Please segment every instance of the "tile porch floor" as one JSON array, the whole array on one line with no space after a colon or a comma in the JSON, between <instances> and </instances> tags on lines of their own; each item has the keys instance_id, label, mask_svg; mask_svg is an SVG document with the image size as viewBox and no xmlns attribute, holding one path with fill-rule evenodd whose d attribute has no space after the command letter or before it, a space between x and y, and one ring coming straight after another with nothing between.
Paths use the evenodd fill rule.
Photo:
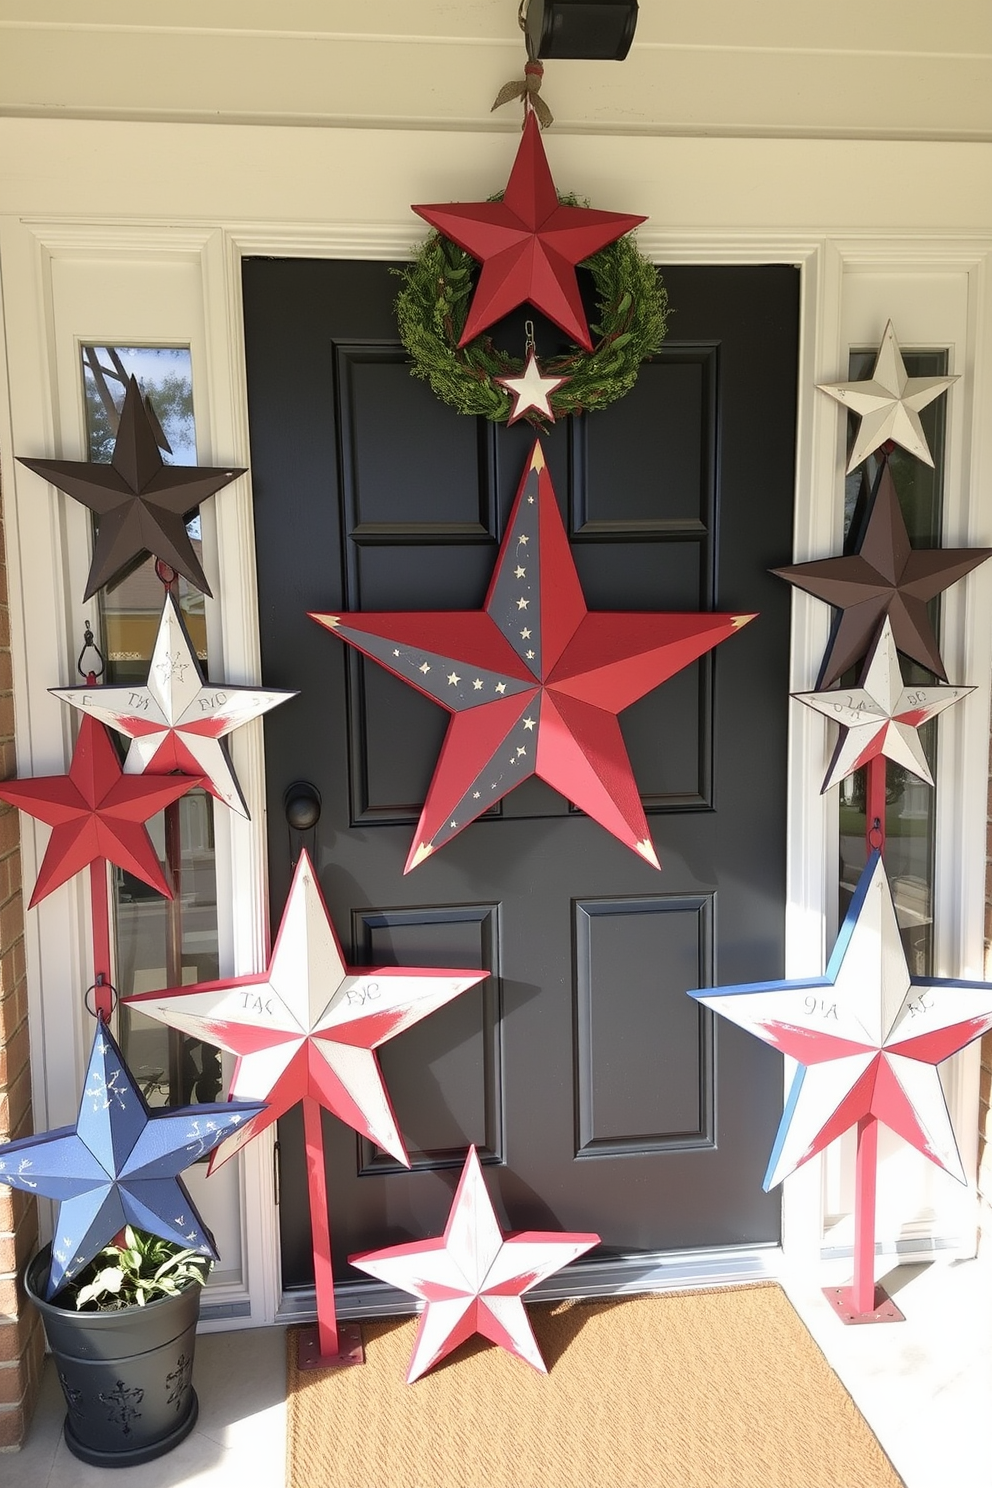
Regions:
<instances>
[{"instance_id":1,"label":"tile porch floor","mask_svg":"<svg viewBox=\"0 0 992 1488\"><path fill-rule=\"evenodd\" d=\"M906 1315L906 1323L875 1327L843 1327L820 1295L821 1284L847 1281L843 1262L812 1281L785 1280L787 1292L833 1367L845 1383L909 1488L992 1488L992 1255L975 1260L898 1267L883 1279ZM194 1378L200 1402L198 1427L186 1441L159 1461L111 1475L120 1488L284 1488L285 1414L284 1330L279 1329L203 1334L198 1339ZM95 1488L107 1475L72 1458L61 1439L64 1402L49 1363L41 1400L26 1445L20 1452L0 1454L0 1486L14 1488ZM655 1483L617 1478L616 1488L662 1488ZM367 1488L389 1488L370 1473Z\"/></svg>"}]
</instances>

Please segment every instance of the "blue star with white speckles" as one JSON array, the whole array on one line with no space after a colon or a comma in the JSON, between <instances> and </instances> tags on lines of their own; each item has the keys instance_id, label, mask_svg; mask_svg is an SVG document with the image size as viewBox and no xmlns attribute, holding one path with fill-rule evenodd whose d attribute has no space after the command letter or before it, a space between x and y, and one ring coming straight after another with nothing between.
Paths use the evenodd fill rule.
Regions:
<instances>
[{"instance_id":1,"label":"blue star with white speckles","mask_svg":"<svg viewBox=\"0 0 992 1488\"><path fill-rule=\"evenodd\" d=\"M47 1296L51 1298L63 1283L74 1278L127 1223L216 1260L214 1244L178 1174L266 1108L264 1102L239 1101L150 1110L125 1063L119 1047L103 1023L98 1022L75 1127L65 1127L0 1145L0 1183L58 1201Z\"/></svg>"}]
</instances>

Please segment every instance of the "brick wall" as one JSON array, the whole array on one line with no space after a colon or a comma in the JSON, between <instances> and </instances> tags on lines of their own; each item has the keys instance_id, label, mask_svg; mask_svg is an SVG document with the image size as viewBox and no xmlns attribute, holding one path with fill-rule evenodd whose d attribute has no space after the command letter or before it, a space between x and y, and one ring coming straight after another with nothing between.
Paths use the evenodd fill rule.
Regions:
<instances>
[{"instance_id":1,"label":"brick wall","mask_svg":"<svg viewBox=\"0 0 992 1488\"><path fill-rule=\"evenodd\" d=\"M25 1299L19 1276L37 1244L37 1206L29 1196L0 1186L0 1451L20 1446L38 1394L44 1343L40 1317ZM0 1141L29 1134L31 1127L29 1051L21 889L18 812L14 808L0 804ZM0 779L15 775L14 726L7 577L3 529L0 515Z\"/></svg>"}]
</instances>

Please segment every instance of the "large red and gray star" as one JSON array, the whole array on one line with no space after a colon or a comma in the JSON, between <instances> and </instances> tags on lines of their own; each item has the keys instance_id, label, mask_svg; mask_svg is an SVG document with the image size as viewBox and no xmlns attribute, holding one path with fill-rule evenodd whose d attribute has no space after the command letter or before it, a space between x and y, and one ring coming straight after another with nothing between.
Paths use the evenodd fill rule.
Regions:
<instances>
[{"instance_id":1,"label":"large red and gray star","mask_svg":"<svg viewBox=\"0 0 992 1488\"><path fill-rule=\"evenodd\" d=\"M374 1050L483 979L487 971L404 967L347 968L307 853L301 853L268 967L260 974L135 995L124 1002L156 1020L238 1056L230 1088L231 1096L266 1101L266 1112L223 1145L211 1160L211 1172L307 1095L409 1167L409 1163Z\"/></svg>"},{"instance_id":2,"label":"large red and gray star","mask_svg":"<svg viewBox=\"0 0 992 1488\"><path fill-rule=\"evenodd\" d=\"M576 275L576 266L647 219L643 217L560 204L535 116L530 110L502 201L416 205L413 210L483 265L459 344L463 346L522 304L531 304L586 350L593 349Z\"/></svg>"},{"instance_id":3,"label":"large red and gray star","mask_svg":"<svg viewBox=\"0 0 992 1488\"><path fill-rule=\"evenodd\" d=\"M203 777L201 782L213 795L247 818L248 813L224 739L235 729L293 697L296 693L229 684L215 685L205 682L190 638L173 597L167 592L145 686L84 686L50 691L90 716L100 719L132 741L124 765L125 774L170 775L176 772Z\"/></svg>"},{"instance_id":4,"label":"large red and gray star","mask_svg":"<svg viewBox=\"0 0 992 1488\"><path fill-rule=\"evenodd\" d=\"M259 1102L233 1102L150 1110L103 1021L98 1021L75 1124L0 1145L0 1184L55 1200L58 1204L46 1296L51 1297L64 1282L76 1276L125 1225L135 1226L202 1255L217 1258L212 1238L178 1175L260 1111Z\"/></svg>"},{"instance_id":5,"label":"large red and gray star","mask_svg":"<svg viewBox=\"0 0 992 1488\"><path fill-rule=\"evenodd\" d=\"M848 465L849 474L863 461L890 440L929 465L934 464L918 413L958 380L958 376L909 377L890 320L886 326L871 378L863 381L817 384L820 389L860 417L860 425Z\"/></svg>"},{"instance_id":6,"label":"large red and gray star","mask_svg":"<svg viewBox=\"0 0 992 1488\"><path fill-rule=\"evenodd\" d=\"M350 1264L425 1301L406 1381L412 1383L473 1334L480 1334L520 1358L542 1373L547 1371L520 1296L593 1247L601 1239L597 1234L529 1231L505 1235L498 1224L474 1146L469 1150L443 1236L352 1255Z\"/></svg>"},{"instance_id":7,"label":"large red and gray star","mask_svg":"<svg viewBox=\"0 0 992 1488\"><path fill-rule=\"evenodd\" d=\"M185 520L198 505L245 472L239 467L165 466L159 451L160 426L150 418L136 379L132 376L128 383L111 463L20 458L20 462L93 511L99 518L99 529L83 601L124 575L148 552L165 562L202 592L211 593L187 532Z\"/></svg>"},{"instance_id":8,"label":"large red and gray star","mask_svg":"<svg viewBox=\"0 0 992 1488\"><path fill-rule=\"evenodd\" d=\"M29 909L92 862L103 859L136 876L168 898L172 897L144 823L199 782L196 777L130 778L124 774L107 730L93 718L83 717L68 774L4 782L0 787L0 798L53 828L30 901Z\"/></svg>"},{"instance_id":9,"label":"large red and gray star","mask_svg":"<svg viewBox=\"0 0 992 1488\"><path fill-rule=\"evenodd\" d=\"M840 735L821 789L822 794L873 759L884 756L933 786L933 779L918 732L922 725L975 690L970 687L904 685L890 622L887 616L856 687L793 694L797 699L840 725Z\"/></svg>"},{"instance_id":10,"label":"large red and gray star","mask_svg":"<svg viewBox=\"0 0 992 1488\"><path fill-rule=\"evenodd\" d=\"M773 569L774 573L839 610L817 686L828 687L865 656L877 635L884 617L889 617L896 648L946 681L946 675L927 608L928 602L992 556L991 548L947 549L912 549L888 462L883 460L872 498L868 519L856 553Z\"/></svg>"},{"instance_id":11,"label":"large red and gray star","mask_svg":"<svg viewBox=\"0 0 992 1488\"><path fill-rule=\"evenodd\" d=\"M799 1062L763 1184L769 1190L862 1119L873 1116L962 1183L966 1180L937 1070L939 1064L992 1028L992 983L910 977L891 893L880 855L875 852L864 869L823 977L693 990L690 996Z\"/></svg>"},{"instance_id":12,"label":"large red and gray star","mask_svg":"<svg viewBox=\"0 0 992 1488\"><path fill-rule=\"evenodd\" d=\"M589 613L586 605L539 441L524 472L482 612L313 613L312 618L453 714L404 871L409 872L525 779L537 775L655 868L659 866L618 721L617 714L744 626L754 615L722 613Z\"/></svg>"}]
</instances>

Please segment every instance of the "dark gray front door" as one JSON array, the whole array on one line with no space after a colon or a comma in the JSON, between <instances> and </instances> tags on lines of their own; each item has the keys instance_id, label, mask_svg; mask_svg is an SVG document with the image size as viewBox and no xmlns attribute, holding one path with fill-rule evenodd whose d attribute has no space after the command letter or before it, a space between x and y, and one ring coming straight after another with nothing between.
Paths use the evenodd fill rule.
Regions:
<instances>
[{"instance_id":1,"label":"dark gray front door","mask_svg":"<svg viewBox=\"0 0 992 1488\"><path fill-rule=\"evenodd\" d=\"M380 263L249 260L243 274L264 682L302 695L265 719L272 923L279 923L297 845L284 822L283 791L295 779L317 784L324 808L310 847L333 920L352 963L487 966L492 978L385 1047L380 1058L414 1167L410 1174L331 1117L324 1118L336 1276L347 1278L347 1252L440 1232L467 1143L477 1144L509 1225L599 1231L612 1255L777 1241L780 1199L760 1186L781 1103L780 1060L761 1043L713 1020L684 994L689 987L782 975L785 890L785 763L789 589L766 572L791 554L799 273L783 267L665 269L673 311L668 342L627 398L607 411L557 425L543 442L589 609L760 611L759 619L621 715L624 735L663 869L656 872L541 782L532 779L405 878L402 870L449 715L309 621L306 611L479 608L534 434L525 426L501 429L454 414L408 374L391 315L396 281ZM282 1253L287 1287L313 1281L300 1112L280 1123Z\"/></svg>"}]
</instances>

